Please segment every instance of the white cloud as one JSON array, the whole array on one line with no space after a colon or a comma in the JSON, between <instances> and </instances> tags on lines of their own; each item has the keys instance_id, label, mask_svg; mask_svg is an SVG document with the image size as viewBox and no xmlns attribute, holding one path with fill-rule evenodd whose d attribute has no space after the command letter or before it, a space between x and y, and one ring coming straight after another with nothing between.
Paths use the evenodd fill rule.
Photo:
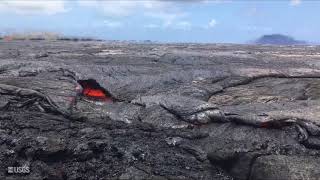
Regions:
<instances>
[{"instance_id":1,"label":"white cloud","mask_svg":"<svg viewBox=\"0 0 320 180\"><path fill-rule=\"evenodd\" d=\"M249 26L244 26L239 29L250 32L262 32L260 31L265 32L270 32L274 29L270 27L259 26L251 25L247 25Z\"/></svg>"},{"instance_id":2,"label":"white cloud","mask_svg":"<svg viewBox=\"0 0 320 180\"><path fill-rule=\"evenodd\" d=\"M78 1L79 5L88 7L92 7L101 10L106 16L119 17L128 16L138 12L150 11L154 11L162 10L166 9L171 2L164 1L146 0L141 1L125 0L109 0L105 1L97 0L84 1L80 0L81 1Z\"/></svg>"},{"instance_id":3,"label":"white cloud","mask_svg":"<svg viewBox=\"0 0 320 180\"><path fill-rule=\"evenodd\" d=\"M214 28L217 24L217 21L215 19L211 19L208 23L202 26L198 26L201 28L206 29Z\"/></svg>"},{"instance_id":4,"label":"white cloud","mask_svg":"<svg viewBox=\"0 0 320 180\"><path fill-rule=\"evenodd\" d=\"M251 16L255 16L259 15L259 11L257 7L252 7L251 9L250 7L246 13L246 15Z\"/></svg>"},{"instance_id":5,"label":"white cloud","mask_svg":"<svg viewBox=\"0 0 320 180\"><path fill-rule=\"evenodd\" d=\"M213 19L209 22L208 27L210 27L211 28L216 26L217 23L215 19Z\"/></svg>"},{"instance_id":6,"label":"white cloud","mask_svg":"<svg viewBox=\"0 0 320 180\"><path fill-rule=\"evenodd\" d=\"M156 12L151 12L151 11L149 12L145 12L145 14L144 15L148 17L153 17L151 18L159 19L163 22L163 26L166 27L171 26L176 21L179 19L180 19L186 16L186 14L184 13L178 13L180 12L172 13L164 12L160 11Z\"/></svg>"},{"instance_id":7,"label":"white cloud","mask_svg":"<svg viewBox=\"0 0 320 180\"><path fill-rule=\"evenodd\" d=\"M103 25L108 27L111 28L117 28L122 27L125 25L121 22L117 21L113 21L105 20L104 22L103 20Z\"/></svg>"},{"instance_id":8,"label":"white cloud","mask_svg":"<svg viewBox=\"0 0 320 180\"><path fill-rule=\"evenodd\" d=\"M291 0L290 3L290 5L295 6L297 6L301 4L301 0Z\"/></svg>"},{"instance_id":9,"label":"white cloud","mask_svg":"<svg viewBox=\"0 0 320 180\"><path fill-rule=\"evenodd\" d=\"M191 22L187 21L177 21L179 22L175 22L170 24L148 24L143 26L144 28L153 29L169 29L182 30L187 31L185 30L190 30L193 26Z\"/></svg>"},{"instance_id":10,"label":"white cloud","mask_svg":"<svg viewBox=\"0 0 320 180\"><path fill-rule=\"evenodd\" d=\"M91 1L79 1L79 5L87 7L92 7L101 10L105 15L114 17L118 17L127 16L131 14L137 6L137 3L133 1L105 1L93 0Z\"/></svg>"},{"instance_id":11,"label":"white cloud","mask_svg":"<svg viewBox=\"0 0 320 180\"><path fill-rule=\"evenodd\" d=\"M159 28L162 26L155 24L146 24L148 25L144 25L144 28L152 29Z\"/></svg>"},{"instance_id":12,"label":"white cloud","mask_svg":"<svg viewBox=\"0 0 320 180\"><path fill-rule=\"evenodd\" d=\"M203 0L204 3L208 4L212 3L216 4L229 3L233 2L233 0Z\"/></svg>"},{"instance_id":13,"label":"white cloud","mask_svg":"<svg viewBox=\"0 0 320 180\"><path fill-rule=\"evenodd\" d=\"M21 14L25 15L32 14L43 14L52 15L54 14L66 12L65 3L63 0L13 0L4 0L0 1L0 12L4 12Z\"/></svg>"},{"instance_id":14,"label":"white cloud","mask_svg":"<svg viewBox=\"0 0 320 180\"><path fill-rule=\"evenodd\" d=\"M174 5L175 2L166 1L152 0L140 0L142 1L136 0L137 1L129 0L123 0L119 1L111 0L105 1L93 0L88 1L79 1L79 4L82 6L94 8L103 12L106 16L114 18L121 18L134 15L143 15L143 16L161 20L163 22L163 26L170 26L175 21L187 15L184 13L179 11Z\"/></svg>"},{"instance_id":15,"label":"white cloud","mask_svg":"<svg viewBox=\"0 0 320 180\"><path fill-rule=\"evenodd\" d=\"M182 21L178 22L177 24L175 24L174 28L183 30L187 30L191 29L192 25L190 22L186 21Z\"/></svg>"}]
</instances>

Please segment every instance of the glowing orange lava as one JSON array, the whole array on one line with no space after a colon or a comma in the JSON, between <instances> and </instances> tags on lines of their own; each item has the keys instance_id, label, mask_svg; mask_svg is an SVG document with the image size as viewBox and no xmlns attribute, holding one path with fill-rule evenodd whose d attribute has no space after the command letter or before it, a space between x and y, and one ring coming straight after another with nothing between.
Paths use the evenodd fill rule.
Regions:
<instances>
[{"instance_id":1,"label":"glowing orange lava","mask_svg":"<svg viewBox=\"0 0 320 180\"><path fill-rule=\"evenodd\" d=\"M103 99L107 98L105 94L102 90L98 89L85 88L83 91L83 94L86 96L102 99Z\"/></svg>"},{"instance_id":2,"label":"glowing orange lava","mask_svg":"<svg viewBox=\"0 0 320 180\"><path fill-rule=\"evenodd\" d=\"M91 79L87 80L79 80L78 82L82 87L82 95L88 98L93 100L104 101L112 102L112 98L110 94L99 85L95 80ZM76 88L78 91L79 89L78 87L78 89Z\"/></svg>"}]
</instances>

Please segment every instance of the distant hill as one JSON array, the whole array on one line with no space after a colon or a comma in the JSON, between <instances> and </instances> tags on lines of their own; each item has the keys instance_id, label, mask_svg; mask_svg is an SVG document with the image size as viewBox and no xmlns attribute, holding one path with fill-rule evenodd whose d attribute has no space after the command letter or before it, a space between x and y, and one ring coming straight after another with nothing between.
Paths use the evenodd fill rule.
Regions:
<instances>
[{"instance_id":1,"label":"distant hill","mask_svg":"<svg viewBox=\"0 0 320 180\"><path fill-rule=\"evenodd\" d=\"M56 33L48 32L30 32L26 33L9 33L1 35L1 32L0 35L0 40L12 41L13 40L53 40L72 41L102 41L99 39L97 39L89 37L81 37L73 36L75 37L69 36L64 36L60 34Z\"/></svg>"},{"instance_id":2,"label":"distant hill","mask_svg":"<svg viewBox=\"0 0 320 180\"><path fill-rule=\"evenodd\" d=\"M300 45L307 44L307 42L303 41L297 40L292 37L280 34L272 34L270 35L265 35L261 37L255 41L254 40L254 44L262 44L279 45Z\"/></svg>"}]
</instances>

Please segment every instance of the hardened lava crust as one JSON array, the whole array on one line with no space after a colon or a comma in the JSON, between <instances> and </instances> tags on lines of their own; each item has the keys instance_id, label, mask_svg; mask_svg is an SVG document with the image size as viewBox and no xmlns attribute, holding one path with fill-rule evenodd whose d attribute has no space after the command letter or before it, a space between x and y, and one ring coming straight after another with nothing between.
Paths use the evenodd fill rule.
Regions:
<instances>
[{"instance_id":1,"label":"hardened lava crust","mask_svg":"<svg viewBox=\"0 0 320 180\"><path fill-rule=\"evenodd\" d=\"M265 46L222 44L172 44L109 42L34 41L0 41L0 179L65 180L153 179L164 180L190 179L203 180L298 180L302 179L319 180L320 174L320 46Z\"/></svg>"}]
</instances>

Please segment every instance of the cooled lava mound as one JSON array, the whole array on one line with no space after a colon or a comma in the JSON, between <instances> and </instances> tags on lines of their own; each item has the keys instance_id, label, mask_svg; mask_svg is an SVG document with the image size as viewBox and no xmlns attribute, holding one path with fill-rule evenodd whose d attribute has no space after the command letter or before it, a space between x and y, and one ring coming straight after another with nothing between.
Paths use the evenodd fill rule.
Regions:
<instances>
[{"instance_id":1,"label":"cooled lava mound","mask_svg":"<svg viewBox=\"0 0 320 180\"><path fill-rule=\"evenodd\" d=\"M139 44L108 42L27 41L0 42L0 179L96 180L101 179L178 179L229 180L234 179L249 180L320 179L320 48L315 46L261 46L210 44ZM17 167L29 167L28 171L17 171Z\"/></svg>"}]
</instances>

